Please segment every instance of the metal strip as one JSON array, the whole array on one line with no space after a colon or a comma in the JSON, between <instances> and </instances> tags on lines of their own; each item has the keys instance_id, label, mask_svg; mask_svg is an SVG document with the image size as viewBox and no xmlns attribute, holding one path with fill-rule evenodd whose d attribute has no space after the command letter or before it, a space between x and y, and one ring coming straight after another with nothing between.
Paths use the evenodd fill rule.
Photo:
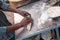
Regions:
<instances>
[{"instance_id":1,"label":"metal strip","mask_svg":"<svg viewBox=\"0 0 60 40\"><path fill-rule=\"evenodd\" d=\"M52 27L47 29L41 30L40 31L33 34L32 34L25 36L24 37L19 39L20 40L22 39L23 40L32 36L38 35L42 33L47 32L60 27L60 25L55 26L53 29Z\"/></svg>"},{"instance_id":2,"label":"metal strip","mask_svg":"<svg viewBox=\"0 0 60 40\"><path fill-rule=\"evenodd\" d=\"M60 40L59 33L59 32L58 28L54 29L56 30L57 40Z\"/></svg>"}]
</instances>

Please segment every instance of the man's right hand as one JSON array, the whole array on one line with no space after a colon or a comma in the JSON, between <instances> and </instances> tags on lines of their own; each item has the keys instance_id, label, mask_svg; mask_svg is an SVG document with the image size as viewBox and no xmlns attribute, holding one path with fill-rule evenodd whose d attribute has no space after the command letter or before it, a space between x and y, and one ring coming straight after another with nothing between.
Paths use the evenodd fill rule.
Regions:
<instances>
[{"instance_id":1,"label":"man's right hand","mask_svg":"<svg viewBox=\"0 0 60 40\"><path fill-rule=\"evenodd\" d=\"M24 18L20 23L14 24L6 28L7 32L6 33L14 32L16 30L30 23L32 20L31 18Z\"/></svg>"},{"instance_id":2,"label":"man's right hand","mask_svg":"<svg viewBox=\"0 0 60 40\"><path fill-rule=\"evenodd\" d=\"M24 26L30 23L32 20L31 18L26 18L26 17L23 19L22 20L20 23L23 27Z\"/></svg>"}]
</instances>

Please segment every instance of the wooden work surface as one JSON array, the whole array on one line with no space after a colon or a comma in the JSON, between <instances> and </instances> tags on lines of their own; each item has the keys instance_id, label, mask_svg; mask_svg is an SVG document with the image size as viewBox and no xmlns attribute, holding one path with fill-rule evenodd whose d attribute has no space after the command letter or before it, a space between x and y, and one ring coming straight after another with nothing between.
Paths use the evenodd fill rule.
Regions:
<instances>
[{"instance_id":1,"label":"wooden work surface","mask_svg":"<svg viewBox=\"0 0 60 40\"><path fill-rule=\"evenodd\" d=\"M20 10L23 10L29 12L31 15L34 22L34 24L29 32L29 30L27 30L27 28L25 26L24 29L22 30L22 33L20 29L19 31L16 31L16 39L19 39L27 36L27 37L34 34L34 33L40 32L47 29L54 28L56 26L56 24L60 25L60 21L58 21L54 23L53 21L50 21L48 20L48 15L45 13L48 8L51 8L51 6L48 5L45 3L40 1L33 3L23 7L19 8ZM41 17L42 14L43 16ZM20 33L17 33L20 32ZM56 12L57 12L58 10ZM60 8L60 7L59 7ZM54 11L55 11L55 10ZM60 11L59 11L60 12ZM54 13L54 12L53 13ZM43 14L44 14L44 15ZM46 14L46 15L45 14ZM51 15L52 16L52 15Z\"/></svg>"},{"instance_id":2,"label":"wooden work surface","mask_svg":"<svg viewBox=\"0 0 60 40\"><path fill-rule=\"evenodd\" d=\"M42 22L37 20L40 18L40 17L43 11L42 10L43 5L45 5L45 3L39 1L34 3L33 3L23 7L22 7L18 9L26 11L30 13L34 21L34 24L31 30L30 31L26 29L28 28L24 27L23 31L19 33L17 31L16 34L16 39L18 39L23 38L23 37L28 35L33 34L39 31L50 28L51 26L52 28L56 25L51 24L53 23L48 21L46 22L44 22L46 23L42 25L38 25L39 22ZM45 7L47 8L44 8L45 11L48 7ZM20 31L20 30L19 29L19 31Z\"/></svg>"}]
</instances>

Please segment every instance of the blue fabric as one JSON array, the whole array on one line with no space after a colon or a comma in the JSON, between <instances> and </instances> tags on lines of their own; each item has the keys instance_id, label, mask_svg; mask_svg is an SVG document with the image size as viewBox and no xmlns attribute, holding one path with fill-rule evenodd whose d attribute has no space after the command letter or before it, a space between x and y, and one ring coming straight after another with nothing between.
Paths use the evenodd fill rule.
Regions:
<instances>
[{"instance_id":1,"label":"blue fabric","mask_svg":"<svg viewBox=\"0 0 60 40\"><path fill-rule=\"evenodd\" d=\"M6 39L10 39L14 36L15 36L14 32L9 33L6 37L8 38Z\"/></svg>"},{"instance_id":2,"label":"blue fabric","mask_svg":"<svg viewBox=\"0 0 60 40\"><path fill-rule=\"evenodd\" d=\"M2 5L0 5L2 10L6 11L9 5L9 4L6 3L2 0L0 0L1 3L2 1Z\"/></svg>"},{"instance_id":3,"label":"blue fabric","mask_svg":"<svg viewBox=\"0 0 60 40\"><path fill-rule=\"evenodd\" d=\"M6 27L1 27L0 32L1 34L2 32L2 35L6 33Z\"/></svg>"},{"instance_id":4,"label":"blue fabric","mask_svg":"<svg viewBox=\"0 0 60 40\"><path fill-rule=\"evenodd\" d=\"M2 3L3 1L4 0L0 0Z\"/></svg>"},{"instance_id":5,"label":"blue fabric","mask_svg":"<svg viewBox=\"0 0 60 40\"><path fill-rule=\"evenodd\" d=\"M10 4L6 4L4 1L3 4L1 7L4 11L7 10L7 9L9 5Z\"/></svg>"},{"instance_id":6,"label":"blue fabric","mask_svg":"<svg viewBox=\"0 0 60 40\"><path fill-rule=\"evenodd\" d=\"M8 25L12 25L11 24L7 19L5 15L1 12L0 11L0 33L1 37L0 35L0 40L8 40L15 36L14 32L10 32L9 34L5 35L6 31L6 26ZM4 20L7 25L4 24L1 20Z\"/></svg>"},{"instance_id":7,"label":"blue fabric","mask_svg":"<svg viewBox=\"0 0 60 40\"><path fill-rule=\"evenodd\" d=\"M0 36L0 40L8 40L15 36L14 32L10 32L9 34L5 35L6 31L6 26L12 25L11 24L7 19L3 12L0 11ZM10 4L6 4L5 2L2 1L4 0L0 0L3 4L1 5L3 6L0 5L3 11L4 10L5 11L6 9L7 11L7 9L9 5ZM4 24L1 20L4 20L7 25Z\"/></svg>"}]
</instances>

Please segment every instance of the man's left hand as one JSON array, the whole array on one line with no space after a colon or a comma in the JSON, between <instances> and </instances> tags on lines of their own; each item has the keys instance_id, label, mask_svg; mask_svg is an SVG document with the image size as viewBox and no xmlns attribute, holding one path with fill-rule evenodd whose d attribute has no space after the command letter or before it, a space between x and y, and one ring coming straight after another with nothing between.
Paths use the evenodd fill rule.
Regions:
<instances>
[{"instance_id":1,"label":"man's left hand","mask_svg":"<svg viewBox=\"0 0 60 40\"><path fill-rule=\"evenodd\" d=\"M23 16L24 17L28 16L29 15L30 15L28 12L24 11L19 11L19 14Z\"/></svg>"}]
</instances>

